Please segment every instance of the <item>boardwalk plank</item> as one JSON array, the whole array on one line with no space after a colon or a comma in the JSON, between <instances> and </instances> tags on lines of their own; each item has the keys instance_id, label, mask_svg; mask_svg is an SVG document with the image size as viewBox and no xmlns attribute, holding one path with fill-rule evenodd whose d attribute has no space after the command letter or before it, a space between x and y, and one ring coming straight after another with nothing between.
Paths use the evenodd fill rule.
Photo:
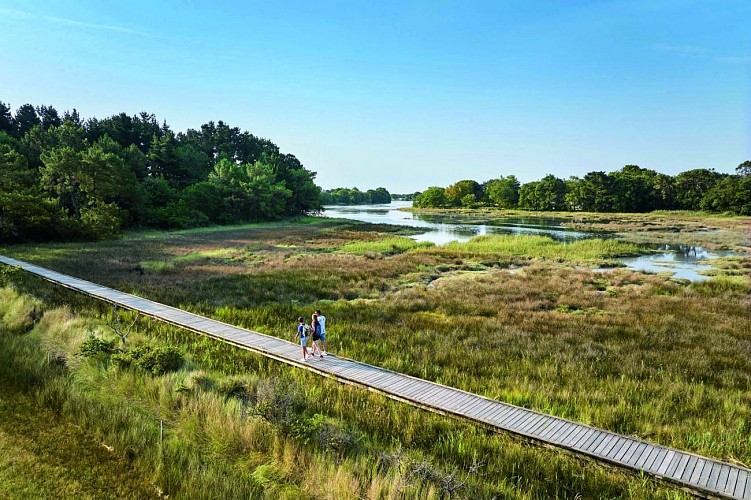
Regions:
<instances>
[{"instance_id":1,"label":"boardwalk plank","mask_svg":"<svg viewBox=\"0 0 751 500\"><path fill-rule=\"evenodd\" d=\"M518 411L503 422L504 427L511 430L515 430L520 422L525 420L529 416L529 412L525 409L519 407Z\"/></svg>"},{"instance_id":2,"label":"boardwalk plank","mask_svg":"<svg viewBox=\"0 0 751 500\"><path fill-rule=\"evenodd\" d=\"M497 411L490 415L486 419L487 421L496 425L506 416L510 414L514 409L514 407L505 404L501 404L497 410Z\"/></svg>"},{"instance_id":3,"label":"boardwalk plank","mask_svg":"<svg viewBox=\"0 0 751 500\"><path fill-rule=\"evenodd\" d=\"M589 438L582 442L578 449L581 451L587 451L593 444L598 443L600 439L604 439L606 433L600 430L596 429Z\"/></svg>"},{"instance_id":4,"label":"boardwalk plank","mask_svg":"<svg viewBox=\"0 0 751 500\"><path fill-rule=\"evenodd\" d=\"M587 441L595 436L599 432L595 429L587 427L576 442L572 444L572 448L574 448L578 450L582 448L582 447Z\"/></svg>"},{"instance_id":5,"label":"boardwalk plank","mask_svg":"<svg viewBox=\"0 0 751 500\"><path fill-rule=\"evenodd\" d=\"M748 479L748 473L745 471L739 471L735 488L733 495L738 498L744 498L744 494L745 492Z\"/></svg>"},{"instance_id":6,"label":"boardwalk plank","mask_svg":"<svg viewBox=\"0 0 751 500\"><path fill-rule=\"evenodd\" d=\"M703 458L698 458L697 462L693 472L689 480L692 484L697 484L700 477L705 467L709 461Z\"/></svg>"},{"instance_id":7,"label":"boardwalk plank","mask_svg":"<svg viewBox=\"0 0 751 500\"><path fill-rule=\"evenodd\" d=\"M654 459L659 450L656 446L649 446L645 451L640 458L634 465L636 467L640 469L647 469L650 461Z\"/></svg>"},{"instance_id":8,"label":"boardwalk plank","mask_svg":"<svg viewBox=\"0 0 751 500\"><path fill-rule=\"evenodd\" d=\"M733 494L736 486L739 472L740 471L736 468L729 467L729 471L727 480L725 485L722 491L722 493L729 495Z\"/></svg>"},{"instance_id":9,"label":"boardwalk plank","mask_svg":"<svg viewBox=\"0 0 751 500\"><path fill-rule=\"evenodd\" d=\"M662 448L657 458L650 468L655 474L662 475L667 469L674 455L674 451L667 448Z\"/></svg>"},{"instance_id":10,"label":"boardwalk plank","mask_svg":"<svg viewBox=\"0 0 751 500\"><path fill-rule=\"evenodd\" d=\"M635 447L625 456L623 461L628 464L633 465L637 462L644 452L646 450L649 448L647 444L643 442L638 442L636 447Z\"/></svg>"},{"instance_id":11,"label":"boardwalk plank","mask_svg":"<svg viewBox=\"0 0 751 500\"><path fill-rule=\"evenodd\" d=\"M564 422L559 419L552 417L549 422L545 427L540 427L538 431L537 430L538 437L543 439L547 441L553 435L562 427Z\"/></svg>"},{"instance_id":12,"label":"boardwalk plank","mask_svg":"<svg viewBox=\"0 0 751 500\"><path fill-rule=\"evenodd\" d=\"M477 400L474 404L470 404L467 415L479 420L479 415L483 414L487 411L493 406L491 402L482 398L477 398Z\"/></svg>"},{"instance_id":13,"label":"boardwalk plank","mask_svg":"<svg viewBox=\"0 0 751 500\"><path fill-rule=\"evenodd\" d=\"M645 464L644 468L649 471L656 473L661 468L664 461L668 459L669 449L661 447L657 447L657 453L655 457L647 463Z\"/></svg>"},{"instance_id":14,"label":"boardwalk plank","mask_svg":"<svg viewBox=\"0 0 751 500\"><path fill-rule=\"evenodd\" d=\"M608 447L608 449L604 452L602 456L607 459L612 460L614 456L618 453L623 445L631 442L626 438L622 436L617 435L615 441L611 443Z\"/></svg>"},{"instance_id":15,"label":"boardwalk plank","mask_svg":"<svg viewBox=\"0 0 751 500\"><path fill-rule=\"evenodd\" d=\"M497 415L498 415L504 410L508 408L508 406L498 401L493 401L492 405L487 412L483 413L482 420L489 422L494 422Z\"/></svg>"},{"instance_id":16,"label":"boardwalk plank","mask_svg":"<svg viewBox=\"0 0 751 500\"><path fill-rule=\"evenodd\" d=\"M545 415L539 414L533 414L532 416L518 426L519 431L529 432L533 432L533 430L544 424L548 419Z\"/></svg>"},{"instance_id":17,"label":"boardwalk plank","mask_svg":"<svg viewBox=\"0 0 751 500\"><path fill-rule=\"evenodd\" d=\"M503 405L495 401L491 401L486 406L484 410L477 414L477 418L482 420L486 420L492 415L496 414Z\"/></svg>"},{"instance_id":18,"label":"boardwalk plank","mask_svg":"<svg viewBox=\"0 0 751 500\"><path fill-rule=\"evenodd\" d=\"M605 452L609 447L613 441L617 439L616 435L611 433L607 433L606 437L600 442L598 446L590 451L594 454L599 456L603 456Z\"/></svg>"},{"instance_id":19,"label":"boardwalk plank","mask_svg":"<svg viewBox=\"0 0 751 500\"><path fill-rule=\"evenodd\" d=\"M579 427L568 421L565 426L561 429L553 436L550 438L551 442L558 443L556 444L561 444L567 439L569 435L575 431Z\"/></svg>"},{"instance_id":20,"label":"boardwalk plank","mask_svg":"<svg viewBox=\"0 0 751 500\"><path fill-rule=\"evenodd\" d=\"M709 477L707 479L706 489L711 490L717 490L717 483L720 479L720 473L722 470L722 463L715 463L712 465L712 469L709 473Z\"/></svg>"},{"instance_id":21,"label":"boardwalk plank","mask_svg":"<svg viewBox=\"0 0 751 500\"><path fill-rule=\"evenodd\" d=\"M469 417L474 418L476 410L484 403L482 399L478 398L472 398L465 403L464 414Z\"/></svg>"},{"instance_id":22,"label":"boardwalk plank","mask_svg":"<svg viewBox=\"0 0 751 500\"><path fill-rule=\"evenodd\" d=\"M578 440L587 429L585 426L577 425L577 430L573 433L561 443L568 448L573 448L574 443Z\"/></svg>"},{"instance_id":23,"label":"boardwalk plank","mask_svg":"<svg viewBox=\"0 0 751 500\"><path fill-rule=\"evenodd\" d=\"M717 479L713 484L710 478L710 484L708 484L708 487L716 491L721 492L723 491L728 478L729 470L729 466L726 464L721 464L719 472L717 476Z\"/></svg>"},{"instance_id":24,"label":"boardwalk plank","mask_svg":"<svg viewBox=\"0 0 751 500\"><path fill-rule=\"evenodd\" d=\"M535 425L526 432L532 435L537 438L541 438L553 429L558 423L556 419L552 416L542 415L543 418Z\"/></svg>"},{"instance_id":25,"label":"boardwalk plank","mask_svg":"<svg viewBox=\"0 0 751 500\"><path fill-rule=\"evenodd\" d=\"M677 480L682 480L683 476L686 474L690 475L691 472L686 472L690 465L692 456L682 452L680 461L674 473L669 476ZM690 466L693 467L693 465Z\"/></svg>"}]
</instances>

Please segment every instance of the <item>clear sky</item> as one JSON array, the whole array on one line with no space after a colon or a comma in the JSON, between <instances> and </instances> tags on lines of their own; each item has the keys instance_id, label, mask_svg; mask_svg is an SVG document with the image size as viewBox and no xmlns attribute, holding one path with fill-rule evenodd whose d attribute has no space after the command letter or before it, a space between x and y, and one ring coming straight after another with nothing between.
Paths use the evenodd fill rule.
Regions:
<instances>
[{"instance_id":1,"label":"clear sky","mask_svg":"<svg viewBox=\"0 0 751 500\"><path fill-rule=\"evenodd\" d=\"M176 1L0 1L0 100L15 108L25 103L54 105L60 112L75 107L85 117L149 111L179 132L218 119L273 141L317 173L322 187L355 186L365 189L383 186L393 192L410 192L467 178L480 181L514 173L523 183L551 173L563 178L596 170L613 171L629 163L671 174L698 167L732 173L736 165L751 158L751 0L458 1Z\"/></svg>"}]
</instances>

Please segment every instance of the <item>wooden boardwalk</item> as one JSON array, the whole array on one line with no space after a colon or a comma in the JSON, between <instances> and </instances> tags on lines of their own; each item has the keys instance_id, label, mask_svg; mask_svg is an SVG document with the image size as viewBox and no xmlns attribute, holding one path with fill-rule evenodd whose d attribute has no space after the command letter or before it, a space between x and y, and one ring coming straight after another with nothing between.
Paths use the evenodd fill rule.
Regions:
<instances>
[{"instance_id":1,"label":"wooden boardwalk","mask_svg":"<svg viewBox=\"0 0 751 500\"><path fill-rule=\"evenodd\" d=\"M19 267L49 281L150 317L202 334L292 365L297 366L346 383L357 385L418 407L443 414L472 421L497 431L509 432L533 441L563 449L623 468L640 471L683 487L701 496L751 500L751 470L734 465L519 407L456 389L337 356L301 361L299 345L274 337L244 329L92 283L0 255L0 263Z\"/></svg>"}]
</instances>

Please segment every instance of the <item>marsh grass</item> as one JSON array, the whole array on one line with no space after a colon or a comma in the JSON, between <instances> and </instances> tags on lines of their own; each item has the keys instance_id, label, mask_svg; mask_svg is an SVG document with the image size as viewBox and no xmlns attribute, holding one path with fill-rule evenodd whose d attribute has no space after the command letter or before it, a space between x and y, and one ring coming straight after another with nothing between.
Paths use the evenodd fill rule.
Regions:
<instances>
[{"instance_id":1,"label":"marsh grass","mask_svg":"<svg viewBox=\"0 0 751 500\"><path fill-rule=\"evenodd\" d=\"M751 250L751 218L686 211L657 211L642 214L624 213L550 212L533 212L521 210L475 209L470 210L420 209L410 208L405 210L421 214L448 214L474 218L479 221L490 223L494 220L507 218L544 219L557 219L566 227L576 230L609 233L624 241L637 244L682 244L690 246L701 246L712 249L729 249L747 253Z\"/></svg>"},{"instance_id":2,"label":"marsh grass","mask_svg":"<svg viewBox=\"0 0 751 500\"><path fill-rule=\"evenodd\" d=\"M636 245L611 239L585 239L572 242L558 242L549 237L533 235L483 235L474 237L466 242L452 242L437 248L425 251L438 253L477 256L495 256L493 255L533 258L552 259L563 262L577 262L600 261L610 258L638 255L644 253L644 249Z\"/></svg>"},{"instance_id":3,"label":"marsh grass","mask_svg":"<svg viewBox=\"0 0 751 500\"><path fill-rule=\"evenodd\" d=\"M523 406L717 458L750 463L751 353L750 285L742 273L751 266L749 257L722 263L731 275L693 284L621 269L603 275L578 266L590 248L568 253L564 244L548 257L550 242L517 240L495 246L481 242L480 251L414 249L391 255L338 252L351 241L373 242L394 235L371 231L364 225L333 223L325 225L241 230L95 244L78 254L79 246L13 247L8 253L77 276L290 340L295 318L320 307L329 319L329 346L336 353ZM310 464L325 463L325 480L372 498L440 495L435 483L409 484L409 464L423 460L445 472L489 456L483 475L469 482L465 494L472 497L548 498L589 497L670 497L673 491L595 466L580 464L556 452L525 447L504 436L492 436L470 425L427 414L371 394L338 385L188 333L152 324L139 335L182 347L193 360L182 371L159 378L155 388L148 378L124 374L117 383L104 381L112 374L91 363L69 362L70 370L90 370L91 381L81 387L116 386L109 401L143 401L150 419L187 406L187 399L218 391L226 397L239 384L251 396L262 379L293 380L303 389L307 419L318 413L341 428L366 437L361 450L334 457L298 437L285 436L273 422L252 435L264 445L215 445L222 449L243 449L243 458L222 470L241 483L276 494L326 496L291 480L294 451L302 447ZM134 269L141 260L166 261L177 256L228 249L248 257L243 260L212 258L179 263L170 273L142 273ZM96 304L43 283L26 287L47 304L70 304L73 310L97 310ZM178 466L144 462L144 470L201 470L202 447L180 448ZM170 435L205 444L206 420L184 417L188 431L171 428ZM389 457L403 446L409 457L399 469ZM36 371L21 367L17 373L34 388ZM125 433L137 412L117 425ZM597 255L621 250L600 246ZM180 486L172 479L163 479L172 490ZM195 492L209 483L195 479ZM193 404L191 412L206 412ZM230 414L243 408L226 407Z\"/></svg>"},{"instance_id":4,"label":"marsh grass","mask_svg":"<svg viewBox=\"0 0 751 500\"><path fill-rule=\"evenodd\" d=\"M46 349L60 336L57 348L74 349L76 342L101 325L101 318L75 315L67 309L48 309L28 334L0 338L0 381L15 381L19 370L34 373L35 381L21 388L52 414L53 428L74 423L85 431L85 438L103 442L116 463L129 464L131 481L108 490L106 483L119 477L120 469L97 469L101 477L88 490L96 498L132 494L146 478L171 498L448 498L447 480L455 469L469 481L451 496L455 498L562 498L574 496L620 498L679 498L669 489L550 450L530 447L503 435L495 435L471 425L424 412L368 392L341 385L205 338L158 323L146 322L136 341L181 345L193 360L180 371L156 377L142 371L122 370L91 359L62 367L43 362ZM0 486L33 482L32 474L23 469L13 484L7 479ZM96 457L84 449L77 461L84 464ZM469 465L481 461L481 474L467 473ZM58 449L45 451L45 460L53 460ZM27 442L16 445L22 453L34 445ZM160 420L165 424L164 440L160 442Z\"/></svg>"},{"instance_id":5,"label":"marsh grass","mask_svg":"<svg viewBox=\"0 0 751 500\"><path fill-rule=\"evenodd\" d=\"M409 238L397 236L370 241L354 241L347 243L340 248L341 251L362 255L373 252L383 255L393 255L417 248L428 248L434 246L431 242L417 242Z\"/></svg>"}]
</instances>

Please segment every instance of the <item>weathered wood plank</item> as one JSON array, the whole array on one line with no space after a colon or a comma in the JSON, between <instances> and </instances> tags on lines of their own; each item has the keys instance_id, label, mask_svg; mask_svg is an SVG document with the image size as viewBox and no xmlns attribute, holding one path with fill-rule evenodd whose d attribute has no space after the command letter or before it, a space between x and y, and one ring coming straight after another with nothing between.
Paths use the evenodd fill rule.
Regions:
<instances>
[{"instance_id":1,"label":"weathered wood plank","mask_svg":"<svg viewBox=\"0 0 751 500\"><path fill-rule=\"evenodd\" d=\"M720 463L716 463L713 467L708 480L706 487L709 489L717 491L722 471L725 466ZM719 490L724 489L724 482L722 486Z\"/></svg>"},{"instance_id":2,"label":"weathered wood plank","mask_svg":"<svg viewBox=\"0 0 751 500\"><path fill-rule=\"evenodd\" d=\"M723 489L722 492L727 495L733 495L737 482L739 471L737 468L729 467L729 471L727 480Z\"/></svg>"},{"instance_id":3,"label":"weathered wood plank","mask_svg":"<svg viewBox=\"0 0 751 500\"><path fill-rule=\"evenodd\" d=\"M738 498L744 498L745 493L747 493L746 488L749 476L748 472L744 471L739 471L733 495ZM748 489L751 491L751 488Z\"/></svg>"},{"instance_id":4,"label":"weathered wood plank","mask_svg":"<svg viewBox=\"0 0 751 500\"><path fill-rule=\"evenodd\" d=\"M709 461L703 458L698 458L697 462L693 472L689 480L693 484L698 484L698 481L704 469Z\"/></svg>"},{"instance_id":5,"label":"weathered wood plank","mask_svg":"<svg viewBox=\"0 0 751 500\"><path fill-rule=\"evenodd\" d=\"M568 437L570 435L579 427L571 422L567 422L565 426L558 431L555 435L550 438L550 442L561 445Z\"/></svg>"},{"instance_id":6,"label":"weathered wood plank","mask_svg":"<svg viewBox=\"0 0 751 500\"><path fill-rule=\"evenodd\" d=\"M524 432L532 432L543 424L550 418L541 414L532 414L530 417L517 426L517 430Z\"/></svg>"},{"instance_id":7,"label":"weathered wood plank","mask_svg":"<svg viewBox=\"0 0 751 500\"><path fill-rule=\"evenodd\" d=\"M649 446L638 460L634 464L635 467L640 468L647 469L651 459L652 461L655 455L659 452L659 448L655 446Z\"/></svg>"}]
</instances>

